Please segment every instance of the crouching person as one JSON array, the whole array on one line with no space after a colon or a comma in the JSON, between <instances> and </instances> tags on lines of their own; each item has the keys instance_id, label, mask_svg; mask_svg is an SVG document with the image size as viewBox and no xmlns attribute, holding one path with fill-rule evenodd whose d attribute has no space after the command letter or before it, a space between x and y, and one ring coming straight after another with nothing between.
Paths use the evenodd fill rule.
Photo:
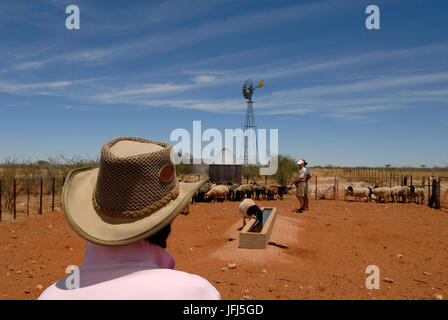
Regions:
<instances>
[{"instance_id":1,"label":"crouching person","mask_svg":"<svg viewBox=\"0 0 448 320\"><path fill-rule=\"evenodd\" d=\"M62 202L66 220L76 233L87 241L83 265L74 273L53 284L42 293L39 299L43 300L78 299L100 299L104 300L129 299L187 300L194 299L220 299L220 294L208 281L199 276L175 270L175 259L165 248L171 230L170 223L189 202L191 198L205 181L194 183L177 183L174 166L170 159L171 145L138 138L117 138L105 144L102 149L99 168L86 168L73 170L69 175L63 189Z\"/></svg>"},{"instance_id":2,"label":"crouching person","mask_svg":"<svg viewBox=\"0 0 448 320\"><path fill-rule=\"evenodd\" d=\"M256 217L259 222L258 227L262 228L263 215L261 210L252 199L247 198L241 202L239 206L239 210L242 216L243 222L243 226L238 230L242 230L245 226L247 224L246 219L251 219L252 217Z\"/></svg>"}]
</instances>

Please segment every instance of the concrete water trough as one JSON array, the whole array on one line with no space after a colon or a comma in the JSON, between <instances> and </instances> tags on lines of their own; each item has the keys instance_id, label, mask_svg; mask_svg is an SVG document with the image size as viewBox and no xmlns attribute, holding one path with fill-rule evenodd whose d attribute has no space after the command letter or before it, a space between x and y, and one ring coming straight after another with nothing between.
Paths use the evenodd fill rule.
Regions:
<instances>
[{"instance_id":1,"label":"concrete water trough","mask_svg":"<svg viewBox=\"0 0 448 320\"><path fill-rule=\"evenodd\" d=\"M256 218L252 218L241 231L239 235L239 248L260 249L264 249L267 247L277 215L277 207L262 207L261 209L263 213L263 221L260 223Z\"/></svg>"}]
</instances>

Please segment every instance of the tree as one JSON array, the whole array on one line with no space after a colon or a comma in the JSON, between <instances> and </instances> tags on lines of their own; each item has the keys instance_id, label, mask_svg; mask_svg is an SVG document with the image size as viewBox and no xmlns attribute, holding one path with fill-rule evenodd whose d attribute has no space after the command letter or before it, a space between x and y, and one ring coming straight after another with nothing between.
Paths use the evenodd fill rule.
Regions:
<instances>
[{"instance_id":1,"label":"tree","mask_svg":"<svg viewBox=\"0 0 448 320\"><path fill-rule=\"evenodd\" d=\"M190 155L182 155L179 151L178 156L180 158L184 157L188 157L190 158L188 163L181 162L175 166L176 170L176 175L179 176L180 176L193 173L193 157Z\"/></svg>"},{"instance_id":2,"label":"tree","mask_svg":"<svg viewBox=\"0 0 448 320\"><path fill-rule=\"evenodd\" d=\"M274 179L282 186L284 186L290 183L294 177L297 171L297 168L295 160L289 156L282 155L278 155L278 168L277 172L273 176Z\"/></svg>"},{"instance_id":3,"label":"tree","mask_svg":"<svg viewBox=\"0 0 448 320\"><path fill-rule=\"evenodd\" d=\"M254 165L247 165L242 167L242 175L246 177L252 178L258 176L259 174L259 167Z\"/></svg>"}]
</instances>

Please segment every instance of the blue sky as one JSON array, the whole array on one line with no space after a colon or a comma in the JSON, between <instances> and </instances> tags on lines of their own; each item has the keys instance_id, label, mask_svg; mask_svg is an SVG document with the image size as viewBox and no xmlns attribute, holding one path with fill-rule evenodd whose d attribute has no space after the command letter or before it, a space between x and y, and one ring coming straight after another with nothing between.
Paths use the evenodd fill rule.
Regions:
<instances>
[{"instance_id":1,"label":"blue sky","mask_svg":"<svg viewBox=\"0 0 448 320\"><path fill-rule=\"evenodd\" d=\"M254 97L255 122L259 128L279 128L279 152L306 159L311 165L382 166L387 163L396 166L448 166L447 134L448 130L448 2L415 0L261 1L229 0L147 1L5 0L0 5L0 159L11 157L38 159L57 154L95 156L106 141L119 136L137 136L167 142L173 129L184 128L191 131L193 120L201 120L203 128L238 128L243 124L246 104L241 92L242 83L249 77L256 82L264 79L264 87L256 90ZM370 3L380 7L381 30L365 29L365 9ZM67 30L65 8L71 4L79 5L81 13L81 30Z\"/></svg>"}]
</instances>

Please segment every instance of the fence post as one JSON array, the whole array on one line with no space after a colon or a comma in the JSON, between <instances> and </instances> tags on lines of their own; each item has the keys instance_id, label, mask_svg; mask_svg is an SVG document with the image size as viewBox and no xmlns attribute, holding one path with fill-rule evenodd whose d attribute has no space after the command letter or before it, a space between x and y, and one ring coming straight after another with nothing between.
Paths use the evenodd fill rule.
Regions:
<instances>
[{"instance_id":1,"label":"fence post","mask_svg":"<svg viewBox=\"0 0 448 320\"><path fill-rule=\"evenodd\" d=\"M27 183L27 216L29 216L29 212L30 196L30 182L28 178Z\"/></svg>"},{"instance_id":2,"label":"fence post","mask_svg":"<svg viewBox=\"0 0 448 320\"><path fill-rule=\"evenodd\" d=\"M318 184L318 178L316 175L315 180L315 200L317 200Z\"/></svg>"},{"instance_id":3,"label":"fence post","mask_svg":"<svg viewBox=\"0 0 448 320\"><path fill-rule=\"evenodd\" d=\"M14 179L13 182L13 211L14 219L16 219L16 194L17 196L16 191L16 179Z\"/></svg>"},{"instance_id":4,"label":"fence post","mask_svg":"<svg viewBox=\"0 0 448 320\"><path fill-rule=\"evenodd\" d=\"M439 176L437 183L436 200L436 209L441 209L440 201L441 187L441 179Z\"/></svg>"},{"instance_id":5,"label":"fence post","mask_svg":"<svg viewBox=\"0 0 448 320\"><path fill-rule=\"evenodd\" d=\"M437 206L437 181L434 176L433 178L432 176L432 183L430 197L429 201L428 206L432 208L432 207Z\"/></svg>"},{"instance_id":6,"label":"fence post","mask_svg":"<svg viewBox=\"0 0 448 320\"><path fill-rule=\"evenodd\" d=\"M43 215L42 214L42 205L43 189L43 179L41 176L40 181L40 199L39 214Z\"/></svg>"},{"instance_id":7,"label":"fence post","mask_svg":"<svg viewBox=\"0 0 448 320\"><path fill-rule=\"evenodd\" d=\"M55 198L55 177L53 177L52 180L52 212L54 212Z\"/></svg>"},{"instance_id":8,"label":"fence post","mask_svg":"<svg viewBox=\"0 0 448 320\"><path fill-rule=\"evenodd\" d=\"M334 200L338 199L337 198L337 179L335 176L334 183Z\"/></svg>"}]
</instances>

